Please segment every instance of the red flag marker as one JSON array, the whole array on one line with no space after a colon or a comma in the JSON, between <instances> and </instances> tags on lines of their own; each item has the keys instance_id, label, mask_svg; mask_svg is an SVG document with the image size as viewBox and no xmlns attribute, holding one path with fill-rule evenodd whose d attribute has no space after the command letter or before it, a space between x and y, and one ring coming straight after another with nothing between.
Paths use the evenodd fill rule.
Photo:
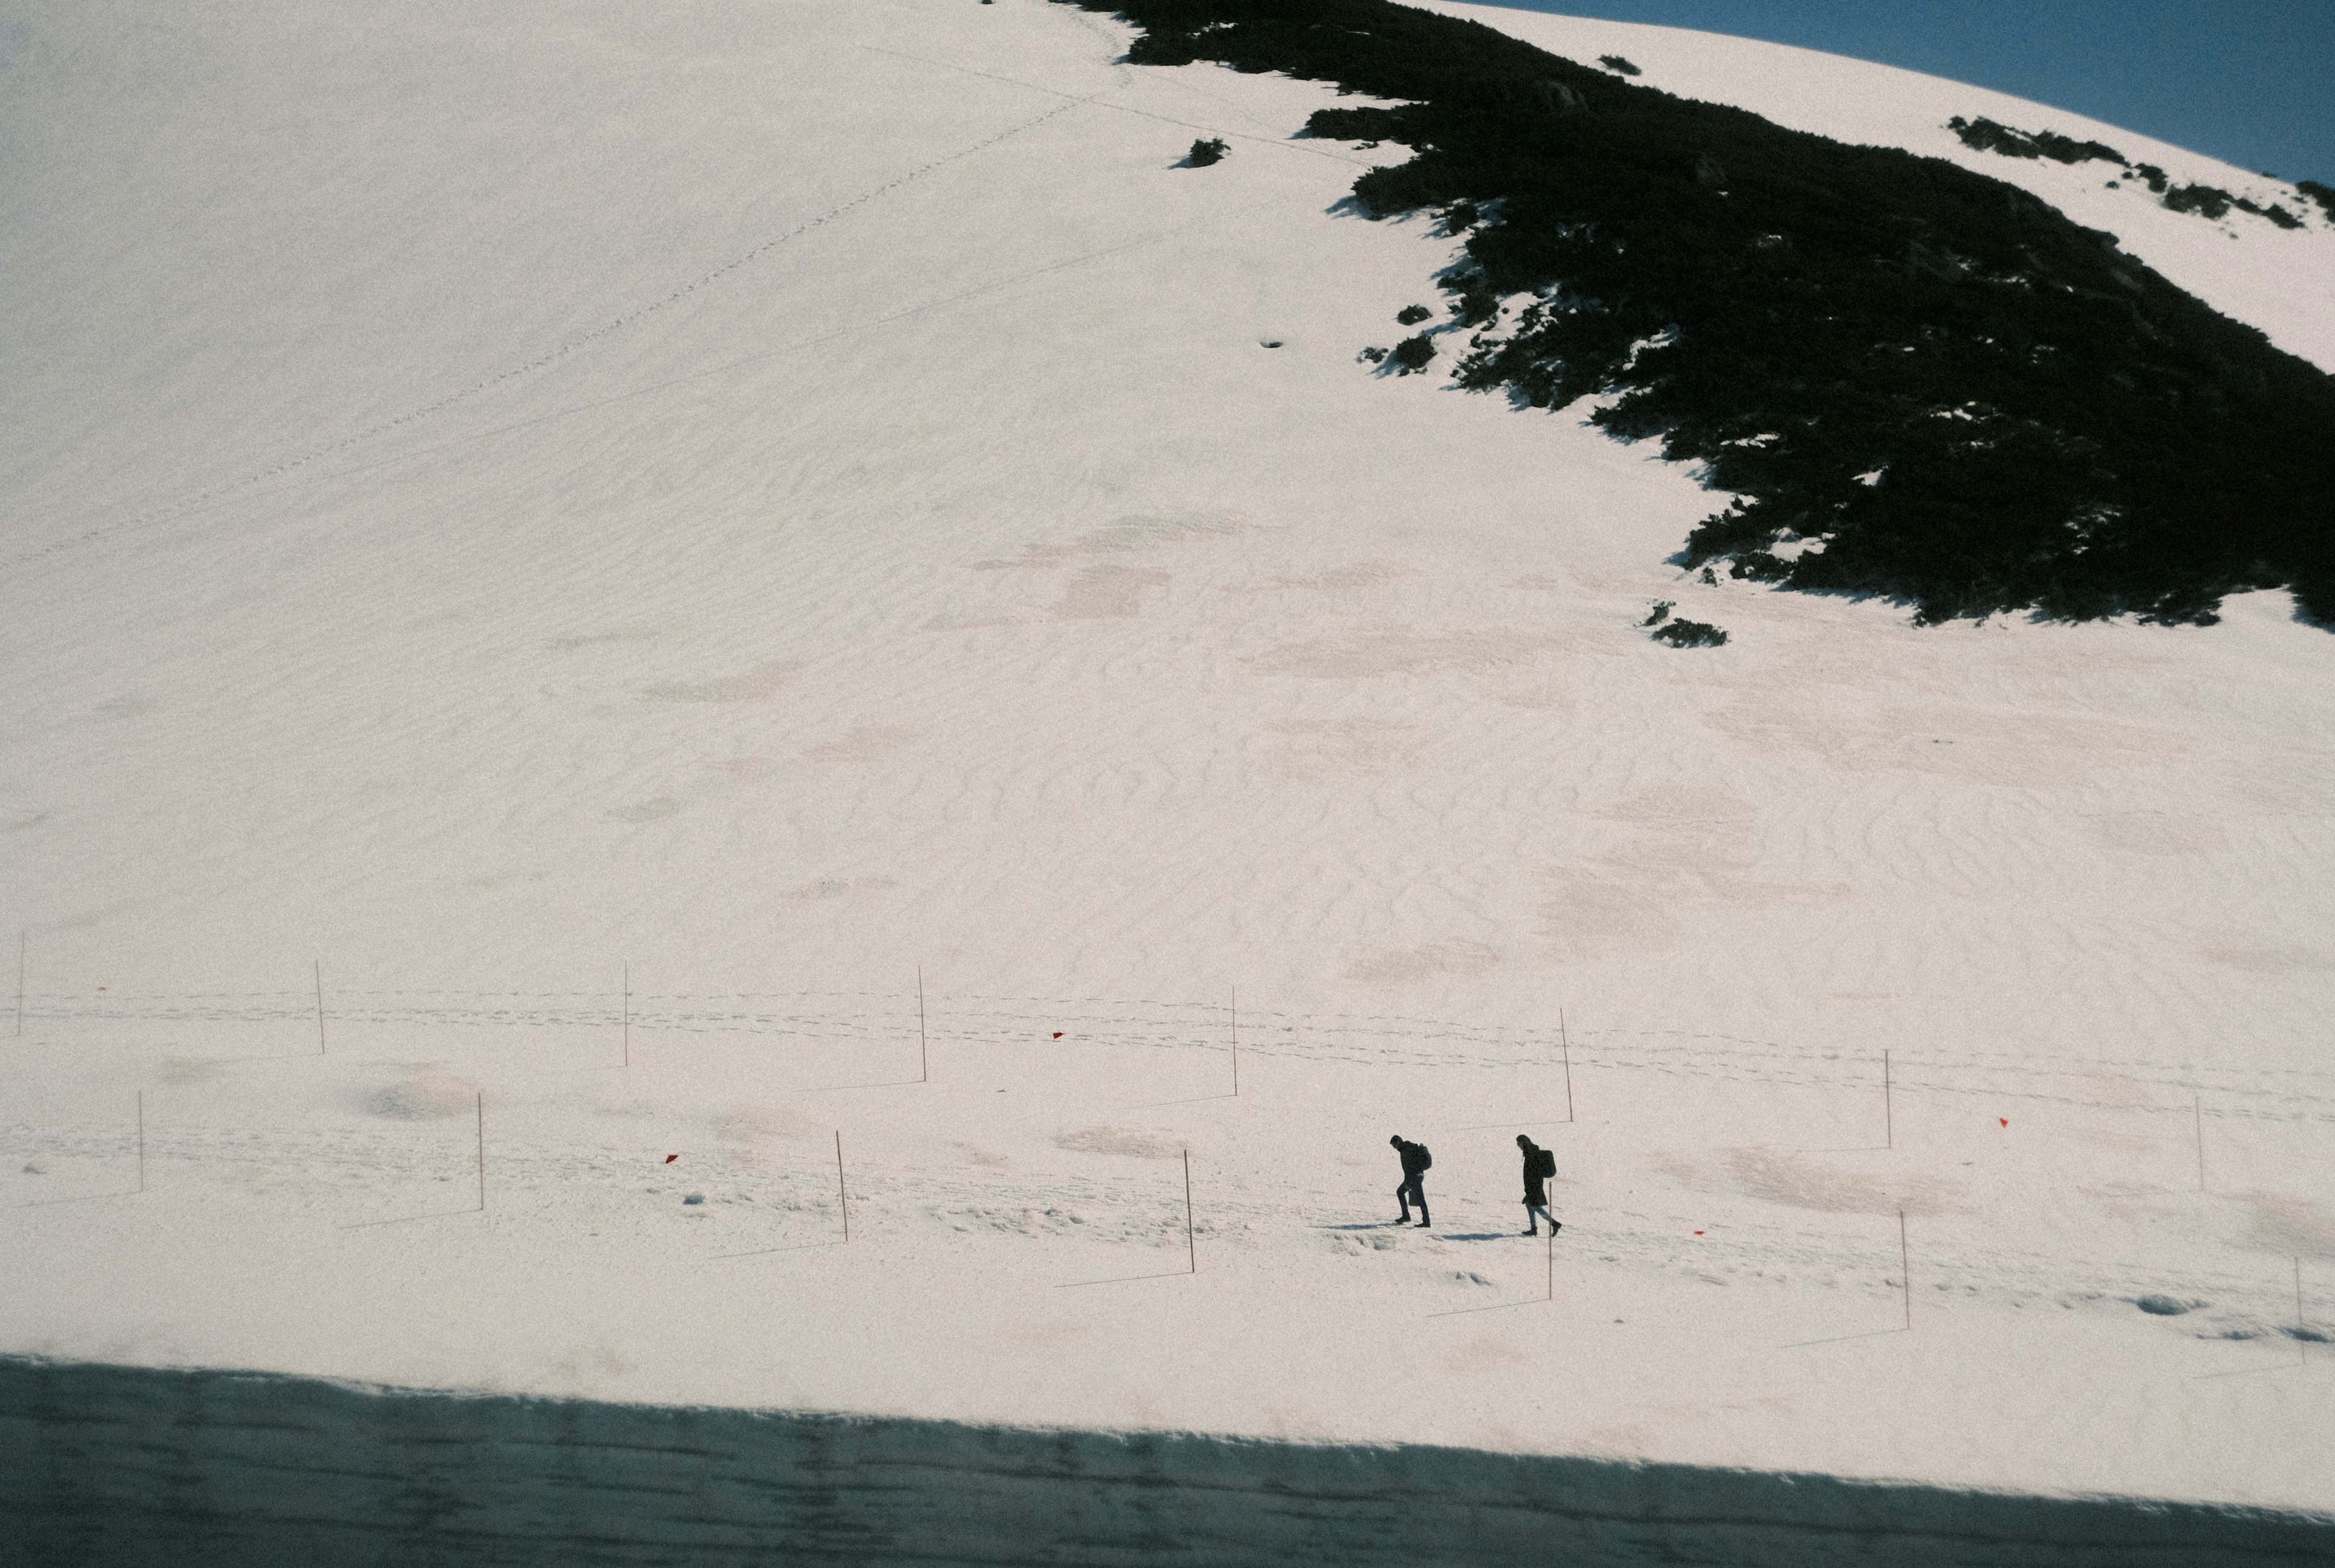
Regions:
<instances>
[{"instance_id":1,"label":"red flag marker","mask_svg":"<svg viewBox=\"0 0 2335 1568\"><path fill-rule=\"evenodd\" d=\"M1693 1234L1699 1236L1702 1235L1706 1233L1700 1230L1696 1230Z\"/></svg>"},{"instance_id":2,"label":"red flag marker","mask_svg":"<svg viewBox=\"0 0 2335 1568\"><path fill-rule=\"evenodd\" d=\"M680 1157L676 1155L667 1155L664 1163L669 1164L673 1163Z\"/></svg>"},{"instance_id":3,"label":"red flag marker","mask_svg":"<svg viewBox=\"0 0 2335 1568\"><path fill-rule=\"evenodd\" d=\"M1062 1038L1062 1031L1053 1031L1052 1038L1058 1040Z\"/></svg>"},{"instance_id":4,"label":"red flag marker","mask_svg":"<svg viewBox=\"0 0 2335 1568\"><path fill-rule=\"evenodd\" d=\"M2007 1118L1999 1118L1999 1122L2002 1128L2007 1128L2008 1123Z\"/></svg>"}]
</instances>

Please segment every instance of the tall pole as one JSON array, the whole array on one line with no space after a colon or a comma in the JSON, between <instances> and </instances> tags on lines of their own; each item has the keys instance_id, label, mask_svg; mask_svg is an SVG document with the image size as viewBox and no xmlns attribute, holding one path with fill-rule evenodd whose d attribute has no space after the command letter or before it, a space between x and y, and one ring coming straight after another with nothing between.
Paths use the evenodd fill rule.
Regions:
<instances>
[{"instance_id":1,"label":"tall pole","mask_svg":"<svg viewBox=\"0 0 2335 1568\"><path fill-rule=\"evenodd\" d=\"M1884 1048L1884 1125L1885 1147L1894 1150L1894 1110L1889 1051Z\"/></svg>"},{"instance_id":2,"label":"tall pole","mask_svg":"<svg viewBox=\"0 0 2335 1568\"><path fill-rule=\"evenodd\" d=\"M1239 1093L1236 987L1232 987L1230 993L1230 1031L1233 1095L1236 1098Z\"/></svg>"},{"instance_id":3,"label":"tall pole","mask_svg":"<svg viewBox=\"0 0 2335 1568\"><path fill-rule=\"evenodd\" d=\"M848 1195L845 1185L843 1157L839 1128L835 1135L838 1168L839 1205L842 1218L843 1238L848 1244L849 1238Z\"/></svg>"},{"instance_id":4,"label":"tall pole","mask_svg":"<svg viewBox=\"0 0 2335 1568\"><path fill-rule=\"evenodd\" d=\"M321 961L318 957L314 963L315 994L319 1039L319 1055L325 1054L325 1021L321 983Z\"/></svg>"},{"instance_id":5,"label":"tall pole","mask_svg":"<svg viewBox=\"0 0 2335 1568\"><path fill-rule=\"evenodd\" d=\"M137 1093L137 1137L139 1181L138 1191L142 1194L146 1189L146 1162L142 1089ZM2298 1321L2300 1317L2299 1272L2298 1273Z\"/></svg>"},{"instance_id":6,"label":"tall pole","mask_svg":"<svg viewBox=\"0 0 2335 1568\"><path fill-rule=\"evenodd\" d=\"M623 966L622 978L622 1030L623 1065L628 1069L629 1063L629 965L627 961Z\"/></svg>"},{"instance_id":7,"label":"tall pole","mask_svg":"<svg viewBox=\"0 0 2335 1568\"><path fill-rule=\"evenodd\" d=\"M1197 1259L1188 1149L1183 1151L1184 1174L1187 1202L1187 1247L1190 1273L1197 1274Z\"/></svg>"},{"instance_id":8,"label":"tall pole","mask_svg":"<svg viewBox=\"0 0 2335 1568\"><path fill-rule=\"evenodd\" d=\"M1569 1052L1569 1039L1565 1027L1564 1010L1560 1007L1560 1037L1563 1058L1567 1103L1567 1122L1572 1123L1574 1119L1574 1111L1573 1091L1570 1075Z\"/></svg>"},{"instance_id":9,"label":"tall pole","mask_svg":"<svg viewBox=\"0 0 2335 1568\"><path fill-rule=\"evenodd\" d=\"M484 1178L483 1137L483 1092L479 1090L477 1097L477 1155L478 1209L482 1213L486 1207L486 1186Z\"/></svg>"},{"instance_id":10,"label":"tall pole","mask_svg":"<svg viewBox=\"0 0 2335 1568\"><path fill-rule=\"evenodd\" d=\"M1901 1283L1904 1291L1904 1327L1909 1331L1911 1328L1910 1263L1906 1237L1904 1211L1901 1208L1899 1212L1901 1234Z\"/></svg>"},{"instance_id":11,"label":"tall pole","mask_svg":"<svg viewBox=\"0 0 2335 1568\"><path fill-rule=\"evenodd\" d=\"M916 970L920 1058L920 1082L929 1082L929 1065L925 994L920 964Z\"/></svg>"},{"instance_id":12,"label":"tall pole","mask_svg":"<svg viewBox=\"0 0 2335 1568\"><path fill-rule=\"evenodd\" d=\"M2193 1096L2193 1110L2198 1182L2198 1190L2203 1194L2206 1189L2205 1171L2204 1155L2202 1124L2202 1096Z\"/></svg>"}]
</instances>

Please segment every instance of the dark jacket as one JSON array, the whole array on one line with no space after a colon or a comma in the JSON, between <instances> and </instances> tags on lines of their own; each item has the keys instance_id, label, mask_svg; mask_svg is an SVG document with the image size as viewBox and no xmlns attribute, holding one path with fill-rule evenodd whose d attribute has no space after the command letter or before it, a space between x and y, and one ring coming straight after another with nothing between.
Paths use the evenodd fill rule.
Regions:
<instances>
[{"instance_id":1,"label":"dark jacket","mask_svg":"<svg viewBox=\"0 0 2335 1568\"><path fill-rule=\"evenodd\" d=\"M1429 1153L1422 1145L1406 1140L1397 1139L1395 1146L1400 1158L1403 1175L1408 1179L1417 1179L1429 1166Z\"/></svg>"},{"instance_id":2,"label":"dark jacket","mask_svg":"<svg viewBox=\"0 0 2335 1568\"><path fill-rule=\"evenodd\" d=\"M1524 1199L1527 1204L1544 1205L1546 1202L1545 1179L1536 1167L1543 1149L1527 1139L1522 1144L1523 1160Z\"/></svg>"}]
</instances>

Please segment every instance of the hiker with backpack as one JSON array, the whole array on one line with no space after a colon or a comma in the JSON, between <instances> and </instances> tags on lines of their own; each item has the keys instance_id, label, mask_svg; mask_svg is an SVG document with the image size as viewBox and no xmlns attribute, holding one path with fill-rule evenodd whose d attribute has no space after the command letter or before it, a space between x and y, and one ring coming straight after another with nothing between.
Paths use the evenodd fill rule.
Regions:
<instances>
[{"instance_id":1,"label":"hiker with backpack","mask_svg":"<svg viewBox=\"0 0 2335 1568\"><path fill-rule=\"evenodd\" d=\"M1410 1205L1415 1200L1419 1212L1419 1225L1423 1228L1432 1228L1423 1186L1423 1176L1431 1165L1431 1155L1424 1145L1406 1140L1397 1134L1390 1138L1390 1146L1396 1149L1401 1163L1402 1181L1395 1191L1402 1212L1396 1224L1408 1224Z\"/></svg>"},{"instance_id":2,"label":"hiker with backpack","mask_svg":"<svg viewBox=\"0 0 2335 1568\"><path fill-rule=\"evenodd\" d=\"M1561 1229L1561 1223L1555 1220L1549 1210L1545 1182L1555 1175L1555 1163L1553 1152L1534 1143L1526 1135L1519 1134L1516 1140L1523 1154L1524 1202L1527 1211L1527 1228L1524 1234L1537 1235L1537 1220L1547 1218L1552 1237Z\"/></svg>"}]
</instances>

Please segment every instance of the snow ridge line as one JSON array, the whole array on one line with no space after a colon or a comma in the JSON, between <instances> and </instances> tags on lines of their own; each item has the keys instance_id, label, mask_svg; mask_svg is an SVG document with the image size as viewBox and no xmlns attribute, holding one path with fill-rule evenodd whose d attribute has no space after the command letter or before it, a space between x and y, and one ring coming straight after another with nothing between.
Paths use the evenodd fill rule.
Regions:
<instances>
[{"instance_id":1,"label":"snow ridge line","mask_svg":"<svg viewBox=\"0 0 2335 1568\"><path fill-rule=\"evenodd\" d=\"M618 316L525 363L506 369L462 389L298 456L208 489L177 506L102 526L12 556L5 563L11 569L73 549L120 531L152 527L189 516L225 498L309 466L545 368L706 288L779 247L828 225L928 175L1002 143L1103 95L1068 102L990 137L918 167L756 246L655 301Z\"/></svg>"}]
</instances>

